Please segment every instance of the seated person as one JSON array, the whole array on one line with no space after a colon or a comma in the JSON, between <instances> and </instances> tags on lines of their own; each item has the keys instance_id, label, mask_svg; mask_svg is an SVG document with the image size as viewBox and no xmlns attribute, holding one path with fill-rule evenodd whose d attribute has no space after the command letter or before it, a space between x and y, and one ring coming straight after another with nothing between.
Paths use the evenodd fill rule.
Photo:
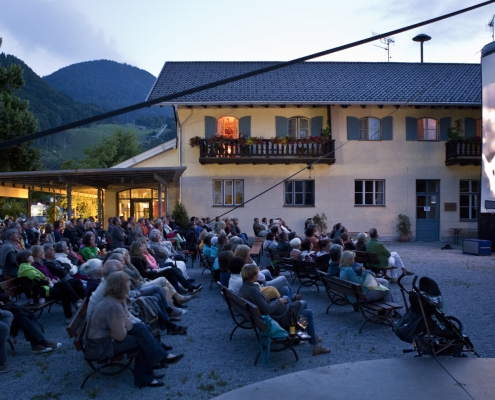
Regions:
<instances>
[{"instance_id":1,"label":"seated person","mask_svg":"<svg viewBox=\"0 0 495 400\"><path fill-rule=\"evenodd\" d=\"M267 233L268 235L268 229L267 231L266 227L259 223L259 218L254 218L253 229L254 233L256 237L266 237Z\"/></svg>"},{"instance_id":2,"label":"seated person","mask_svg":"<svg viewBox=\"0 0 495 400\"><path fill-rule=\"evenodd\" d=\"M239 295L259 307L260 311L263 315L269 315L279 323L284 329L288 329L290 324L291 313L295 316L302 315L306 316L308 320L308 324L307 329L308 333L311 337L310 342L313 347L312 356L330 353L330 349L325 348L319 343L323 340L316 335L313 317L313 312L308 308L305 301L296 301L290 304L287 298L283 297L270 301L260 290L255 284L257 282L259 271L258 267L254 265L245 265L241 272L243 283L239 291Z\"/></svg>"},{"instance_id":3,"label":"seated person","mask_svg":"<svg viewBox=\"0 0 495 400\"><path fill-rule=\"evenodd\" d=\"M329 255L330 247L331 243L329 239L323 239L319 241L319 249L320 249L316 254L315 263L319 264L318 269L325 271L329 268L328 267L330 260L330 253Z\"/></svg>"},{"instance_id":4,"label":"seated person","mask_svg":"<svg viewBox=\"0 0 495 400\"><path fill-rule=\"evenodd\" d=\"M344 246L344 250L354 251L356 248L352 241L350 238L349 234L347 232L343 232L340 236L343 242Z\"/></svg>"},{"instance_id":5,"label":"seated person","mask_svg":"<svg viewBox=\"0 0 495 400\"><path fill-rule=\"evenodd\" d=\"M292 239L289 243L292 249L289 256L292 259L297 260L301 260L301 242L300 238L295 237L297 238Z\"/></svg>"},{"instance_id":6,"label":"seated person","mask_svg":"<svg viewBox=\"0 0 495 400\"><path fill-rule=\"evenodd\" d=\"M239 296L239 291L242 285L241 271L245 263L245 261L243 258L234 256L229 262L229 266L230 276L228 284L228 288L233 292Z\"/></svg>"},{"instance_id":7,"label":"seated person","mask_svg":"<svg viewBox=\"0 0 495 400\"><path fill-rule=\"evenodd\" d=\"M370 239L366 246L366 251L369 253L374 253L378 256L379 264L371 264L370 267L375 268L386 268L395 266L396 268L390 270L391 279L390 283L397 283L397 272L399 269L406 275L413 275L413 273L409 271L405 268L399 255L395 252L390 252L382 243L378 241L378 233L375 227L369 230Z\"/></svg>"},{"instance_id":8,"label":"seated person","mask_svg":"<svg viewBox=\"0 0 495 400\"><path fill-rule=\"evenodd\" d=\"M273 232L268 232L270 233L267 233L265 241L263 245L263 249L267 251L270 249L277 249L278 244L279 243L274 240L275 236Z\"/></svg>"},{"instance_id":9,"label":"seated person","mask_svg":"<svg viewBox=\"0 0 495 400\"><path fill-rule=\"evenodd\" d=\"M330 261L328 267L327 274L330 276L340 277L340 260L342 252L342 248L340 245L332 244L330 247L330 252L329 250L330 257Z\"/></svg>"},{"instance_id":10,"label":"seated person","mask_svg":"<svg viewBox=\"0 0 495 400\"><path fill-rule=\"evenodd\" d=\"M234 253L232 251L224 250L219 254L218 259L219 267L220 271L219 278L221 284L227 287L228 287L231 273L230 272L229 268L230 260L234 257Z\"/></svg>"},{"instance_id":11,"label":"seated person","mask_svg":"<svg viewBox=\"0 0 495 400\"><path fill-rule=\"evenodd\" d=\"M88 341L99 340L109 337L112 339L113 352L117 355L133 350L137 350L134 369L134 384L138 387L155 387L164 386L163 382L157 381L153 372L153 367L157 366L163 368L165 364L177 363L184 355L176 356L168 353L152 335L148 327L142 323L133 323L127 310L125 302L130 289L130 282L128 276L122 271L111 274L108 278L103 299L94 309L89 322L87 332ZM160 377L165 376L160 373Z\"/></svg>"},{"instance_id":12,"label":"seated person","mask_svg":"<svg viewBox=\"0 0 495 400\"><path fill-rule=\"evenodd\" d=\"M357 241L355 245L355 250L358 251L362 251L366 252L366 246L367 238L367 234L363 232L361 232L356 236Z\"/></svg>"},{"instance_id":13,"label":"seated person","mask_svg":"<svg viewBox=\"0 0 495 400\"><path fill-rule=\"evenodd\" d=\"M79 251L80 255L83 257L84 261L87 261L94 258L98 257L99 250L96 244L96 238L93 232L88 232L84 233L82 240L82 247Z\"/></svg>"},{"instance_id":14,"label":"seated person","mask_svg":"<svg viewBox=\"0 0 495 400\"><path fill-rule=\"evenodd\" d=\"M289 253L292 249L288 241L288 235L285 231L281 231L279 235L279 241L276 250L284 252Z\"/></svg>"},{"instance_id":15,"label":"seated person","mask_svg":"<svg viewBox=\"0 0 495 400\"><path fill-rule=\"evenodd\" d=\"M312 242L307 238L301 242L301 260L304 261L315 261L316 255L315 251L311 250Z\"/></svg>"},{"instance_id":16,"label":"seated person","mask_svg":"<svg viewBox=\"0 0 495 400\"><path fill-rule=\"evenodd\" d=\"M316 252L319 251L319 238L315 236L315 232L314 225L309 224L305 231L305 233L306 239L310 240L310 241L312 245L312 250Z\"/></svg>"},{"instance_id":17,"label":"seated person","mask_svg":"<svg viewBox=\"0 0 495 400\"><path fill-rule=\"evenodd\" d=\"M340 279L346 280L361 285L368 301L374 301L382 299L387 302L394 302L393 296L389 288L389 284L386 279L376 278L374 277L372 272L361 267L361 276L357 275L353 266L355 263L355 256L354 252L348 251L343 251L340 262ZM393 315L395 317L401 316L398 312L394 310Z\"/></svg>"},{"instance_id":18,"label":"seated person","mask_svg":"<svg viewBox=\"0 0 495 400\"><path fill-rule=\"evenodd\" d=\"M211 256L211 248L212 244L211 241L214 236L214 235L210 233L209 235L208 233L204 239L204 245L202 251L203 255L206 256Z\"/></svg>"}]
</instances>

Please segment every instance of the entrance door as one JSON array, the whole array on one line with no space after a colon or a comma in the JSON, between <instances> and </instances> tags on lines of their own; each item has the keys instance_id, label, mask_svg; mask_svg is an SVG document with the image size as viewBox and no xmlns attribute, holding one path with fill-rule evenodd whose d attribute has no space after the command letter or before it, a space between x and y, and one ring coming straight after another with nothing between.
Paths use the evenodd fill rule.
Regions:
<instances>
[{"instance_id":1,"label":"entrance door","mask_svg":"<svg viewBox=\"0 0 495 400\"><path fill-rule=\"evenodd\" d=\"M141 199L137 200L131 199L131 216L134 216L136 220L142 217L143 218L147 218L151 219L153 218L152 211L152 200L145 200Z\"/></svg>"},{"instance_id":2,"label":"entrance door","mask_svg":"<svg viewBox=\"0 0 495 400\"><path fill-rule=\"evenodd\" d=\"M417 199L416 204L416 241L426 241L430 242L439 240L439 208L440 204L439 193L439 180L416 180L416 195Z\"/></svg>"}]
</instances>

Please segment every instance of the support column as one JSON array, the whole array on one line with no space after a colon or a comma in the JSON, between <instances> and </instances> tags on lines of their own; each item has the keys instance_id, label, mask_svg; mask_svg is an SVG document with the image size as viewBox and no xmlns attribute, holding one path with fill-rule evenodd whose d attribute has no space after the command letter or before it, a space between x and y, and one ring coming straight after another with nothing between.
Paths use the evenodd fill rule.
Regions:
<instances>
[{"instance_id":1,"label":"support column","mask_svg":"<svg viewBox=\"0 0 495 400\"><path fill-rule=\"evenodd\" d=\"M163 195L162 185L160 182L158 185L158 218L161 218L163 215L163 203L162 199Z\"/></svg>"},{"instance_id":2,"label":"support column","mask_svg":"<svg viewBox=\"0 0 495 400\"><path fill-rule=\"evenodd\" d=\"M31 211L32 201L32 192L30 188L31 187L28 187L28 191L27 208L27 213L28 217L32 217Z\"/></svg>"},{"instance_id":3,"label":"support column","mask_svg":"<svg viewBox=\"0 0 495 400\"><path fill-rule=\"evenodd\" d=\"M69 221L72 217L72 184L68 184L66 185L67 189L67 208L68 206L67 218Z\"/></svg>"}]
</instances>

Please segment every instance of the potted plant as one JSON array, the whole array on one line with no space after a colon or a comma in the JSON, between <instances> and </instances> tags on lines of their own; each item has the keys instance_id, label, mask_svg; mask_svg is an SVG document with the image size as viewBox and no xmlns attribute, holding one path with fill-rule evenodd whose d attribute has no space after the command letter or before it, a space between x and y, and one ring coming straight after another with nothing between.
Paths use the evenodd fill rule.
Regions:
<instances>
[{"instance_id":1,"label":"potted plant","mask_svg":"<svg viewBox=\"0 0 495 400\"><path fill-rule=\"evenodd\" d=\"M189 139L189 144L191 147L195 147L200 145L201 140L205 139L198 136L195 136Z\"/></svg>"},{"instance_id":2,"label":"potted plant","mask_svg":"<svg viewBox=\"0 0 495 400\"><path fill-rule=\"evenodd\" d=\"M399 241L402 242L408 242L410 239L410 235L412 234L411 229L411 224L410 220L408 216L403 214L399 214L398 216L398 220L397 229L399 232Z\"/></svg>"}]
</instances>

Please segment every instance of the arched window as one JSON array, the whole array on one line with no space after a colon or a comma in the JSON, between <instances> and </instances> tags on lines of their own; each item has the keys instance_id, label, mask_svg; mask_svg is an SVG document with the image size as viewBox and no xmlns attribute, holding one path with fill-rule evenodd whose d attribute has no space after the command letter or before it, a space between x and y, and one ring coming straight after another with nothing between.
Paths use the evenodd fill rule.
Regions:
<instances>
[{"instance_id":1,"label":"arched window","mask_svg":"<svg viewBox=\"0 0 495 400\"><path fill-rule=\"evenodd\" d=\"M310 124L308 118L300 117L293 117L288 119L288 135L292 137L300 139L301 138L305 138L310 136Z\"/></svg>"},{"instance_id":2,"label":"arched window","mask_svg":"<svg viewBox=\"0 0 495 400\"><path fill-rule=\"evenodd\" d=\"M225 136L229 138L233 138L234 139L239 137L239 121L236 117L226 116L225 117L221 117L217 119L217 133Z\"/></svg>"},{"instance_id":3,"label":"arched window","mask_svg":"<svg viewBox=\"0 0 495 400\"><path fill-rule=\"evenodd\" d=\"M422 118L417 120L417 140L438 140L438 121L432 118Z\"/></svg>"},{"instance_id":4,"label":"arched window","mask_svg":"<svg viewBox=\"0 0 495 400\"><path fill-rule=\"evenodd\" d=\"M370 117L366 117L359 120L359 126L360 140L381 140L381 133L380 120L376 118Z\"/></svg>"}]
</instances>

